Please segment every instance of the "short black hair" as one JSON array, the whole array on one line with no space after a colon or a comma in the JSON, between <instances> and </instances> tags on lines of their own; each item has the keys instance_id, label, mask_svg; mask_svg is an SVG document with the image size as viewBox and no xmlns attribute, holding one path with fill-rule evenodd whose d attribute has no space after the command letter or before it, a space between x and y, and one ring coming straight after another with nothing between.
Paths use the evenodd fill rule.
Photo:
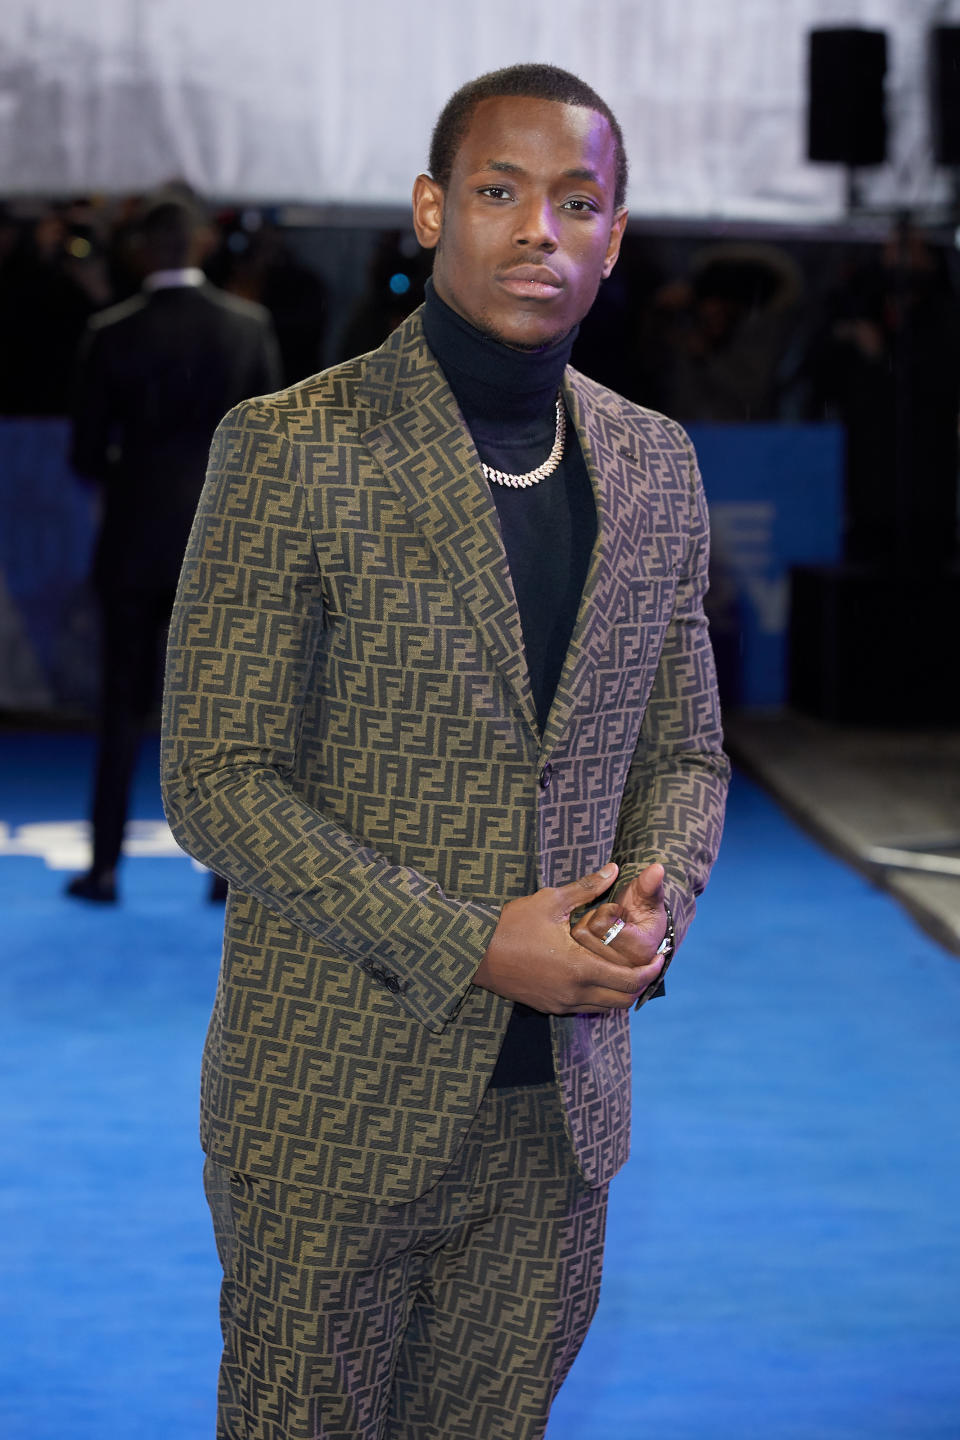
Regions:
<instances>
[{"instance_id":1,"label":"short black hair","mask_svg":"<svg viewBox=\"0 0 960 1440\"><path fill-rule=\"evenodd\" d=\"M178 268L188 263L194 239L204 220L201 209L192 199L168 190L149 197L137 227L142 245L148 250L151 260L165 268Z\"/></svg>"},{"instance_id":2,"label":"short black hair","mask_svg":"<svg viewBox=\"0 0 960 1440\"><path fill-rule=\"evenodd\" d=\"M429 155L429 167L432 177L443 190L447 189L456 155L462 143L477 105L483 100L507 96L548 100L594 110L607 118L615 143L615 208L620 208L625 202L628 174L628 165L621 128L611 109L591 87L571 72L548 64L529 63L515 65L485 74L465 84L449 99L438 117L432 134Z\"/></svg>"},{"instance_id":3,"label":"short black hair","mask_svg":"<svg viewBox=\"0 0 960 1440\"><path fill-rule=\"evenodd\" d=\"M146 234L170 234L191 235L202 223L203 217L198 206L188 199L169 192L162 192L147 198L139 222L139 229Z\"/></svg>"}]
</instances>

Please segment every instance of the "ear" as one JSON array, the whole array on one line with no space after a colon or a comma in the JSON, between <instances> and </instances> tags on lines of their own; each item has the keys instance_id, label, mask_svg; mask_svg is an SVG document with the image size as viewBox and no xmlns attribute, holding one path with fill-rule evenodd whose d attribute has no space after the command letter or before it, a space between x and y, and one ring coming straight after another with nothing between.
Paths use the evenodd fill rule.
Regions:
<instances>
[{"instance_id":1,"label":"ear","mask_svg":"<svg viewBox=\"0 0 960 1440\"><path fill-rule=\"evenodd\" d=\"M440 186L429 176L422 173L416 177L413 189L413 226L419 244L426 249L433 249L439 244L442 226L444 193Z\"/></svg>"},{"instance_id":2,"label":"ear","mask_svg":"<svg viewBox=\"0 0 960 1440\"><path fill-rule=\"evenodd\" d=\"M618 258L628 216L628 210L622 206L614 215L601 277L606 280L612 272Z\"/></svg>"}]
</instances>

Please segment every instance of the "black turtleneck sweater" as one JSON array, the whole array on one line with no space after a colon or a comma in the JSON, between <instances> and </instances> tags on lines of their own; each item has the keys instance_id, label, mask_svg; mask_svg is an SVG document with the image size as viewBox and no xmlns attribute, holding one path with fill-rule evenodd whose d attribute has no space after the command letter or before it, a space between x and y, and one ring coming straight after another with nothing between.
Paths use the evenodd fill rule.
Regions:
<instances>
[{"instance_id":1,"label":"black turtleneck sweater","mask_svg":"<svg viewBox=\"0 0 960 1440\"><path fill-rule=\"evenodd\" d=\"M488 485L495 504L519 612L530 679L541 733L544 729L574 625L596 532L596 511L589 479L574 428L568 421L563 457L556 471L532 487L519 490L492 482ZM576 331L550 347L531 352L514 350L482 334L441 300L428 280L423 322L426 341L445 374L482 461L503 472L521 475L543 463L553 446L556 417L555 403ZM495 1086L542 1083L554 1077L547 1016L516 1004L491 1083ZM478 483L487 483L478 470Z\"/></svg>"}]
</instances>

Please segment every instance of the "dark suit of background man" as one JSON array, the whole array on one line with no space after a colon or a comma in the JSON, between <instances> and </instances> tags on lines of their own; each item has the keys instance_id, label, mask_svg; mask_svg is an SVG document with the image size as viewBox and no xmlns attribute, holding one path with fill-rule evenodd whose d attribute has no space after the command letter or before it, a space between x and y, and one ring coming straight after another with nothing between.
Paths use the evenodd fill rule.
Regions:
<instances>
[{"instance_id":1,"label":"dark suit of background man","mask_svg":"<svg viewBox=\"0 0 960 1440\"><path fill-rule=\"evenodd\" d=\"M162 765L168 816L180 843L230 881L223 964L204 1060L202 1114L207 1186L223 1269L219 1436L233 1440L508 1440L543 1436L550 1404L583 1339L598 1295L608 1181L628 1156L630 1118L629 1007L657 992L665 959L686 930L718 846L727 777L704 612L708 527L693 451L679 426L598 386L566 365L577 327L619 253L626 171L619 128L603 101L575 77L547 66L520 66L476 81L451 99L434 130L430 171L414 185L414 227L436 259L426 302L378 350L230 413L217 434L170 628Z\"/></svg>"},{"instance_id":2,"label":"dark suit of background man","mask_svg":"<svg viewBox=\"0 0 960 1440\"><path fill-rule=\"evenodd\" d=\"M140 229L145 277L142 294L93 318L78 371L72 461L77 472L103 484L103 516L93 572L102 614L102 670L100 726L92 808L93 858L91 870L69 882L69 895L106 902L116 899L115 871L120 857L131 779L143 726L158 692L158 651L169 617L185 546L203 482L211 437L224 411L242 399L274 389L280 382L279 360L269 318L262 308L226 295L208 283L196 264L202 240L201 218L185 201L163 199L147 208Z\"/></svg>"}]
</instances>

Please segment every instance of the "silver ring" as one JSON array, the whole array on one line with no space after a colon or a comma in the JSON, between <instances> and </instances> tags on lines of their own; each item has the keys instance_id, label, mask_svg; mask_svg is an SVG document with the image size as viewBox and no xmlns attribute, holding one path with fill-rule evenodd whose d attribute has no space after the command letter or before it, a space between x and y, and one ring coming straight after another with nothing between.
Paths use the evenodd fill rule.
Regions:
<instances>
[{"instance_id":1,"label":"silver ring","mask_svg":"<svg viewBox=\"0 0 960 1440\"><path fill-rule=\"evenodd\" d=\"M621 918L617 918L611 925L605 934L602 938L602 942L605 946L608 945L618 936L625 926L625 921Z\"/></svg>"}]
</instances>

